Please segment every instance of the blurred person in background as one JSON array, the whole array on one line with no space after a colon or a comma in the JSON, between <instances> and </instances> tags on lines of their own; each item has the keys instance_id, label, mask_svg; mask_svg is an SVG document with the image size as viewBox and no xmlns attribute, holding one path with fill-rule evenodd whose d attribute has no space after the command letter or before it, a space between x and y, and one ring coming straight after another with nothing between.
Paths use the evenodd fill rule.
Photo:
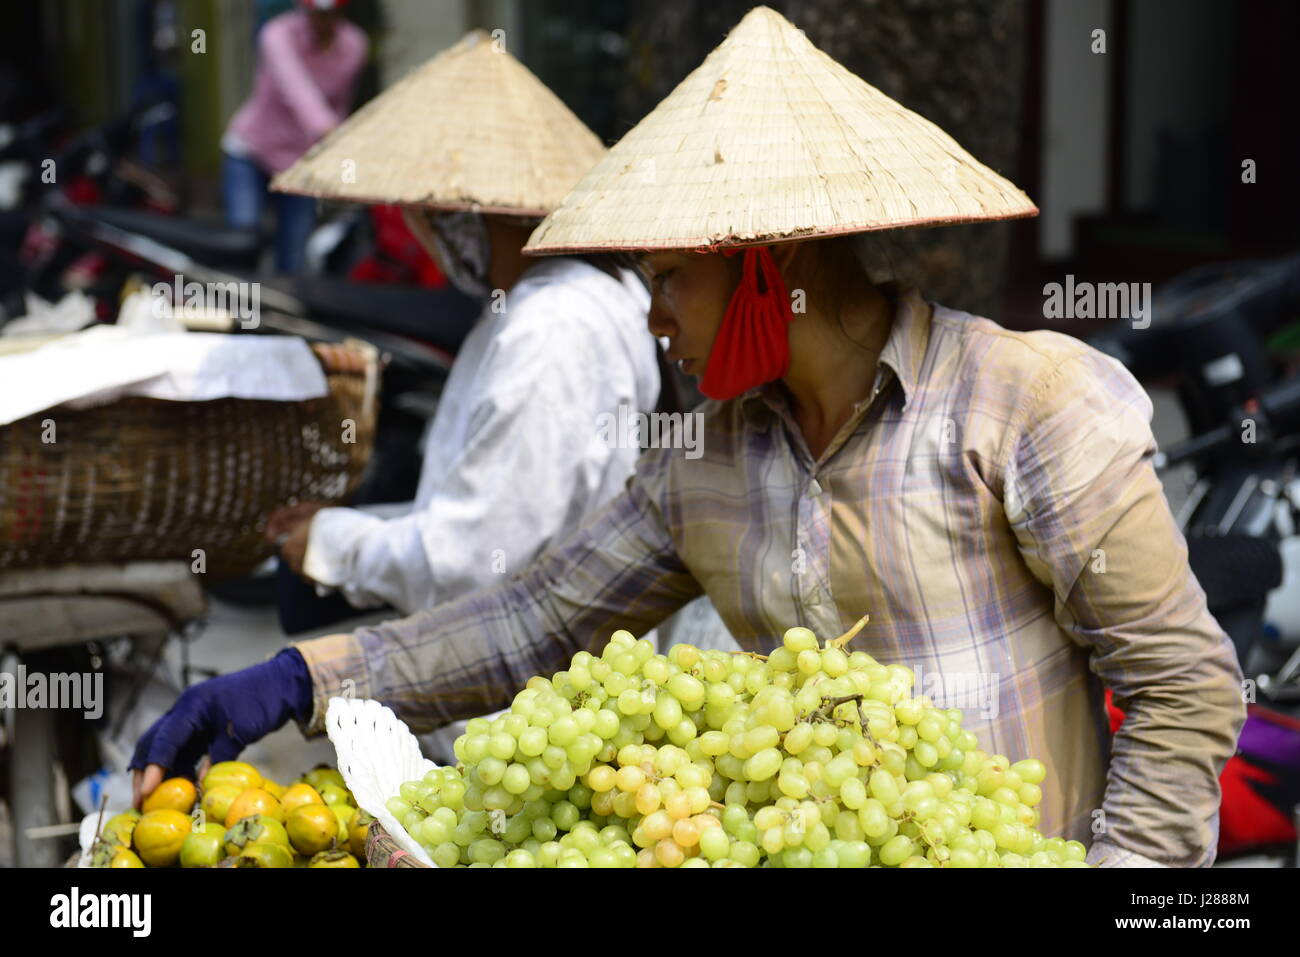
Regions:
<instances>
[{"instance_id":1,"label":"blurred person in background","mask_svg":"<svg viewBox=\"0 0 1300 957\"><path fill-rule=\"evenodd\" d=\"M258 66L252 94L234 115L223 137L222 197L227 223L238 228L258 229L266 203L270 177L286 169L349 113L358 77L366 61L369 43L364 32L341 16L347 0L300 0L297 8L274 17L263 26L258 36ZM306 243L315 222L315 201L309 197L277 195L272 198L276 209L275 269L281 273L295 273L302 267Z\"/></svg>"},{"instance_id":2,"label":"blurred person in background","mask_svg":"<svg viewBox=\"0 0 1300 957\"><path fill-rule=\"evenodd\" d=\"M539 221L605 152L600 140L508 52L494 52L481 33L473 33L374 99L271 185L273 189L345 201L390 200L400 207L405 225L457 289L482 304L482 313L458 353L427 436L419 485L414 502L350 509L305 502L280 509L269 517L266 532L287 569L310 586L277 588L282 624L291 635L387 604L407 614L475 590L525 567L550 541L621 490L641 450L614 446L596 439L596 421L622 404L638 411L653 411L661 388L655 343L644 325L650 298L641 280L606 257L563 257L541 262L522 255L522 247ZM350 159L357 164L357 182L340 183L337 170ZM344 603L319 600L327 587L346 599Z\"/></svg>"}]
</instances>

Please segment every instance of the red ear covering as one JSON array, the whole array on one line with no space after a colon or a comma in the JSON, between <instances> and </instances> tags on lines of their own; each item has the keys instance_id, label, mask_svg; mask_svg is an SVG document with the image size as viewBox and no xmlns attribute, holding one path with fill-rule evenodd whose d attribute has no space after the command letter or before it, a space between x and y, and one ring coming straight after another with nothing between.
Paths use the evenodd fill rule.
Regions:
<instances>
[{"instance_id":1,"label":"red ear covering","mask_svg":"<svg viewBox=\"0 0 1300 957\"><path fill-rule=\"evenodd\" d=\"M706 397L717 400L727 400L785 375L789 365L788 325L793 317L785 284L767 246L744 247L743 273L713 344L699 389ZM728 249L723 254L732 255L741 250Z\"/></svg>"}]
</instances>

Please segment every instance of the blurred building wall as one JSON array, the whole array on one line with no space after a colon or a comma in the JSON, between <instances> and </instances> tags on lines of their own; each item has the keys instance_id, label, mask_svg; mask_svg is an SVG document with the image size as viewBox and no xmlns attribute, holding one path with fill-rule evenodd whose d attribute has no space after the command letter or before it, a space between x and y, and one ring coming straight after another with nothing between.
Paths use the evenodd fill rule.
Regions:
<instances>
[{"instance_id":1,"label":"blurred building wall","mask_svg":"<svg viewBox=\"0 0 1300 957\"><path fill-rule=\"evenodd\" d=\"M178 7L178 61L182 94L181 115L186 172L201 179L214 177L220 169L220 141L227 123L251 90L256 68L256 0L187 0Z\"/></svg>"},{"instance_id":2,"label":"blurred building wall","mask_svg":"<svg viewBox=\"0 0 1300 957\"><path fill-rule=\"evenodd\" d=\"M438 52L454 44L469 28L469 12L465 0L381 0L380 6L386 29L379 41L378 63L380 86L386 88Z\"/></svg>"},{"instance_id":3,"label":"blurred building wall","mask_svg":"<svg viewBox=\"0 0 1300 957\"><path fill-rule=\"evenodd\" d=\"M1115 45L1121 41L1111 21L1111 0L1049 0L1046 10L1045 36L1041 196L1035 198L1041 210L1038 253L1045 259L1065 259L1074 254L1074 219L1079 214L1100 212L1106 207L1111 58L1122 55ZM1106 30L1107 53L1093 53L1093 30Z\"/></svg>"},{"instance_id":4,"label":"blurred building wall","mask_svg":"<svg viewBox=\"0 0 1300 957\"><path fill-rule=\"evenodd\" d=\"M1160 154L1173 142L1182 146L1183 162L1203 156L1225 134L1233 90L1223 79L1231 75L1235 14L1232 5L1218 0L1180 0L1176 10L1162 0L1131 0L1129 24L1132 50L1141 52L1130 61L1126 106L1125 137L1127 141L1123 203L1130 209L1145 209L1157 204L1169 159Z\"/></svg>"},{"instance_id":5,"label":"blurred building wall","mask_svg":"<svg viewBox=\"0 0 1300 957\"><path fill-rule=\"evenodd\" d=\"M506 48L514 55L522 58L523 42L523 0L379 0L384 32L376 41L380 86L385 89L416 67L457 42L471 29L503 30Z\"/></svg>"}]
</instances>

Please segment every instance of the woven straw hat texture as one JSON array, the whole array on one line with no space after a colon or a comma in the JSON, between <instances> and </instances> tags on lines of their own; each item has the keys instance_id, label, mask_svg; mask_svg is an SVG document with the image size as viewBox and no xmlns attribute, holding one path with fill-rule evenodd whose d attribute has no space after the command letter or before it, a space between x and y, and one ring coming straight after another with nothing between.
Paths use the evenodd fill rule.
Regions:
<instances>
[{"instance_id":1,"label":"woven straw hat texture","mask_svg":"<svg viewBox=\"0 0 1300 957\"><path fill-rule=\"evenodd\" d=\"M273 190L338 200L541 217L552 209L606 150L599 140L543 83L483 31L477 30L413 71L352 115L273 181Z\"/></svg>"},{"instance_id":2,"label":"woven straw hat texture","mask_svg":"<svg viewBox=\"0 0 1300 957\"><path fill-rule=\"evenodd\" d=\"M796 26L768 7L752 9L713 52L593 167L533 234L525 251L540 254L576 251L719 248L902 227L1008 219L1037 215L1038 209L1020 189L970 155L939 127L890 98L818 50Z\"/></svg>"}]
</instances>

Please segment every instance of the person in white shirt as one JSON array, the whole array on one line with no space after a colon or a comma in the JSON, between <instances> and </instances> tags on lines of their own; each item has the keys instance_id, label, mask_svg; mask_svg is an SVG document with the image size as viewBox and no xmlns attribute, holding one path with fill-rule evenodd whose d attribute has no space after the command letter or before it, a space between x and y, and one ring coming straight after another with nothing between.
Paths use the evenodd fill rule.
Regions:
<instances>
[{"instance_id":1,"label":"person in white shirt","mask_svg":"<svg viewBox=\"0 0 1300 957\"><path fill-rule=\"evenodd\" d=\"M552 539L576 527L590 512L620 491L642 450L605 441L598 426L602 413L654 410L661 386L654 341L646 327L649 294L632 271L579 258L524 259L519 252L532 227L499 217L407 213L414 233L437 250L437 258L463 292L488 296L481 314L457 356L427 437L417 496L403 515L383 518L366 509L320 508L310 503L282 510L269 523L267 535L280 540L280 556L292 569L313 582L338 589L357 610L388 604L406 615L485 586L527 566Z\"/></svg>"},{"instance_id":2,"label":"person in white shirt","mask_svg":"<svg viewBox=\"0 0 1300 957\"><path fill-rule=\"evenodd\" d=\"M399 203L410 228L459 289L484 301L483 312L458 355L428 436L416 500L397 514L303 503L275 512L266 529L287 567L321 587L339 592L357 610L390 605L404 615L465 595L526 567L551 543L579 525L623 489L642 450L601 430L601 416L654 411L661 385L657 346L647 327L649 294L634 273L601 256L539 260L521 254L532 229L606 152L598 138L507 51L475 31L361 108L274 183L273 188L342 200ZM706 647L734 647L734 641L706 600L661 627L660 641L688 640ZM446 754L456 726L438 734Z\"/></svg>"}]
</instances>

